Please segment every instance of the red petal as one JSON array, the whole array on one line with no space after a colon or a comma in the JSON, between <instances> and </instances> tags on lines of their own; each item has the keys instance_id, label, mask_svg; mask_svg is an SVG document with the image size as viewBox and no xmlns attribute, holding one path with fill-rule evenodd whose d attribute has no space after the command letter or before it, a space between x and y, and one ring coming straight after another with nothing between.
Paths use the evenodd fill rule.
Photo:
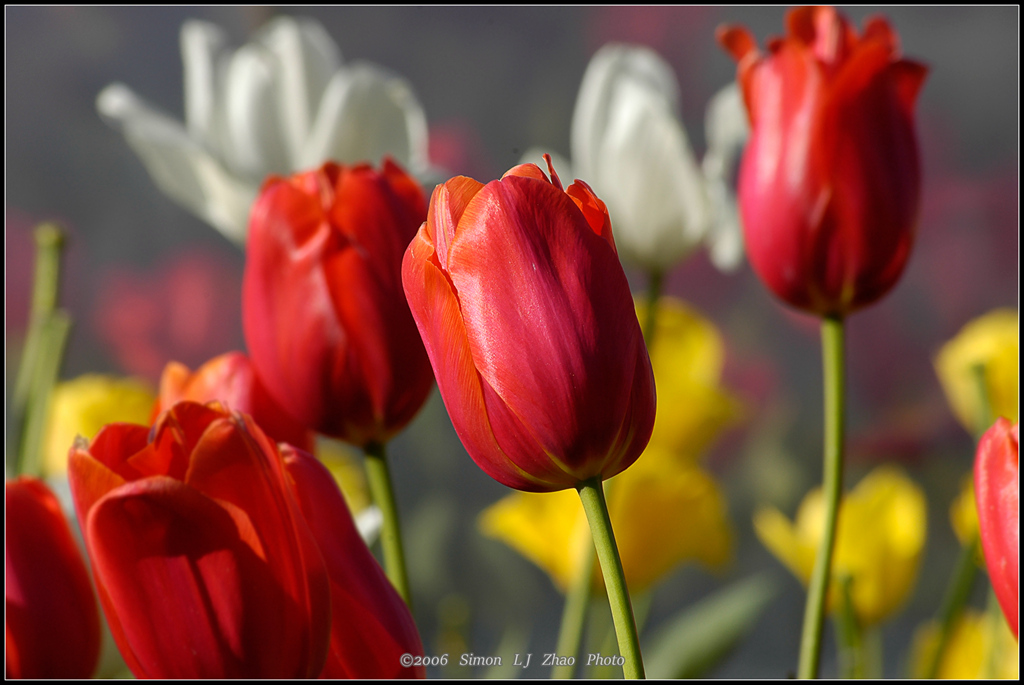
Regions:
<instances>
[{"instance_id":1,"label":"red petal","mask_svg":"<svg viewBox=\"0 0 1024 685\"><path fill-rule=\"evenodd\" d=\"M56 498L42 482L31 478L22 477L6 483L5 566L5 594L7 655L6 676L10 678L35 678L85 679L93 675L100 654L100 629L99 614L88 573L66 519Z\"/></svg>"},{"instance_id":2,"label":"red petal","mask_svg":"<svg viewBox=\"0 0 1024 685\"><path fill-rule=\"evenodd\" d=\"M106 590L102 597L117 644L139 677L180 678L272 677L288 678L314 675L303 646L311 640L308 627L292 626L284 619L294 611L293 600L263 562L239 536L236 523L224 508L184 484L165 477L156 477L123 486L98 502L87 520L85 533L98 583Z\"/></svg>"},{"instance_id":3,"label":"red petal","mask_svg":"<svg viewBox=\"0 0 1024 685\"><path fill-rule=\"evenodd\" d=\"M286 448L282 456L293 480L296 496L325 561L331 585L332 630L329 656L321 678L400 678L425 677L424 667L403 667L399 661L402 654L422 655L423 651L418 632L408 609L385 575L359 535L343 498L329 471L313 457L303 452Z\"/></svg>"},{"instance_id":4,"label":"red petal","mask_svg":"<svg viewBox=\"0 0 1024 685\"><path fill-rule=\"evenodd\" d=\"M980 536L992 586L1014 635L1018 636L1019 563L1019 424L1011 425L1007 419L1001 418L984 435L979 444L974 471L976 499L978 510Z\"/></svg>"}]
</instances>

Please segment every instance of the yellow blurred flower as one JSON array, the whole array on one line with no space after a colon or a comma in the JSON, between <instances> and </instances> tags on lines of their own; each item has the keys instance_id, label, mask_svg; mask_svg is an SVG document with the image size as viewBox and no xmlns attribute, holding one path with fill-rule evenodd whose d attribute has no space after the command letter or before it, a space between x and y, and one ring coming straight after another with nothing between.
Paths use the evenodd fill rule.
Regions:
<instances>
[{"instance_id":1,"label":"yellow blurred flower","mask_svg":"<svg viewBox=\"0 0 1024 685\"><path fill-rule=\"evenodd\" d=\"M950 404L959 421L973 434L989 427L982 425L982 404L974 369L978 365L983 366L989 403L995 416L1004 416L1012 422L1018 422L1019 329L1017 312L1009 309L998 309L969 323L951 340L942 347L935 359L936 370Z\"/></svg>"},{"instance_id":2,"label":"yellow blurred flower","mask_svg":"<svg viewBox=\"0 0 1024 685\"><path fill-rule=\"evenodd\" d=\"M651 357L658 393L658 406L652 441L636 463L606 483L609 511L628 585L633 591L649 587L683 561L696 560L713 569L721 567L731 559L733 536L725 499L712 477L697 465L697 459L722 428L739 416L739 403L718 385L724 356L722 341L715 327L679 301L664 297L660 303ZM488 508L479 519L483 534L503 541L545 570L562 591L573 582L590 543L586 518L577 493L570 490L545 494L515 492ZM595 584L601 583L600 571L595 569ZM638 317L644 318L644 307L638 304Z\"/></svg>"},{"instance_id":3,"label":"yellow blurred flower","mask_svg":"<svg viewBox=\"0 0 1024 685\"><path fill-rule=\"evenodd\" d=\"M355 515L366 509L372 503L364 470L359 457L353 453L351 449L338 441L325 438L319 438L316 444L316 456L330 471L342 492L351 512Z\"/></svg>"},{"instance_id":4,"label":"yellow blurred flower","mask_svg":"<svg viewBox=\"0 0 1024 685\"><path fill-rule=\"evenodd\" d=\"M989 615L969 609L961 617L953 631L940 661L936 676L941 679L957 679L972 680L984 678L1005 679L1019 679L1019 647L1005 620L992 621ZM911 650L912 678L924 678L926 669L938 644L939 633L938 624L933 621L919 627L915 634Z\"/></svg>"},{"instance_id":5,"label":"yellow blurred flower","mask_svg":"<svg viewBox=\"0 0 1024 685\"><path fill-rule=\"evenodd\" d=\"M952 528L961 544L965 545L978 538L979 525L972 476L968 474L963 479L960 492L951 505L950 514Z\"/></svg>"},{"instance_id":6,"label":"yellow blurred flower","mask_svg":"<svg viewBox=\"0 0 1024 685\"><path fill-rule=\"evenodd\" d=\"M75 379L56 384L51 396L49 413L43 446L43 467L45 476L59 475L66 472L68 452L78 434L90 440L108 423L122 422L148 425L156 397L152 389L142 381L130 378L122 378L97 374L86 374Z\"/></svg>"},{"instance_id":7,"label":"yellow blurred flower","mask_svg":"<svg viewBox=\"0 0 1024 685\"><path fill-rule=\"evenodd\" d=\"M741 415L741 404L720 385L725 353L721 337L714 325L677 298L664 297L659 300L655 331L649 352L655 377L657 396L656 419L650 443L674 452L680 456L695 462L723 428L736 421ZM637 301L636 306L638 319L645 322L647 314L645 302Z\"/></svg>"},{"instance_id":8,"label":"yellow blurred flower","mask_svg":"<svg viewBox=\"0 0 1024 685\"><path fill-rule=\"evenodd\" d=\"M908 596L915 583L926 536L926 502L922 490L894 466L881 466L872 471L841 501L828 605L833 608L838 600L838 577L851 577L851 594L854 611L862 625L867 626L878 623L896 610ZM799 507L794 525L776 509L764 509L756 513L754 520L755 531L765 546L774 554L805 584L809 581L824 524L824 500L820 488L809 493Z\"/></svg>"}]
</instances>

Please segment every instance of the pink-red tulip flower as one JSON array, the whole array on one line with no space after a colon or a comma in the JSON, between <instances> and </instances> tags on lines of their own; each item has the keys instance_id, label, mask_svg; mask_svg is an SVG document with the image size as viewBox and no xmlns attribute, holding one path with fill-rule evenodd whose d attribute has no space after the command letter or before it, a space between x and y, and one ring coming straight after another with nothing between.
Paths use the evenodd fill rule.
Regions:
<instances>
[{"instance_id":1,"label":"pink-red tulip flower","mask_svg":"<svg viewBox=\"0 0 1024 685\"><path fill-rule=\"evenodd\" d=\"M978 512L979 533L992 586L1014 635L1018 636L1019 564L1019 424L1013 424L1001 417L983 436L978 447L974 470L975 495Z\"/></svg>"},{"instance_id":2,"label":"pink-red tulip flower","mask_svg":"<svg viewBox=\"0 0 1024 685\"><path fill-rule=\"evenodd\" d=\"M920 163L914 123L914 104L927 72L923 65L901 58L898 37L883 17L870 19L861 35L832 7L798 7L787 14L787 36L769 41L767 55L759 51L752 35L742 27L727 27L719 30L719 40L738 62L738 75L752 129L739 172L739 196L747 250L753 269L771 291L789 305L823 316L844 316L884 296L901 276L914 240L920 202Z\"/></svg>"},{"instance_id":3,"label":"pink-red tulip flower","mask_svg":"<svg viewBox=\"0 0 1024 685\"><path fill-rule=\"evenodd\" d=\"M163 412L153 428L124 424L108 424L89 445L79 442L69 454L69 477L101 601L117 646L137 677L182 678L287 678L345 674L377 679L413 674L392 657L399 643L403 652L423 653L411 616L354 530L350 515L328 472L307 454L286 446L285 457L250 417L210 404L182 402ZM314 509L321 520L308 519ZM370 625L365 633L354 626Z\"/></svg>"},{"instance_id":4,"label":"pink-red tulip flower","mask_svg":"<svg viewBox=\"0 0 1024 685\"><path fill-rule=\"evenodd\" d=\"M568 488L595 477L610 478L633 463L647 444L654 423L655 395L651 366L624 273L618 261L607 210L586 184L578 181L564 190L553 170L550 179L534 164L523 164L486 185L465 177L456 177L434 189L426 221L406 252L403 270L405 290L451 420L468 453L484 471L506 486L529 491L553 491Z\"/></svg>"},{"instance_id":5,"label":"pink-red tulip flower","mask_svg":"<svg viewBox=\"0 0 1024 685\"><path fill-rule=\"evenodd\" d=\"M155 422L161 412L181 401L203 402L218 401L228 408L251 416L264 432L276 442L284 442L306 451L312 451L314 440L313 434L279 407L260 382L249 358L241 352L228 352L208 361L194 372L179 362L168 362L160 378L159 393L150 421Z\"/></svg>"},{"instance_id":6,"label":"pink-red tulip flower","mask_svg":"<svg viewBox=\"0 0 1024 685\"><path fill-rule=\"evenodd\" d=\"M42 481L27 476L6 482L5 567L5 589L6 677L41 679L85 679L93 676L100 654L100 619L88 571L57 499Z\"/></svg>"},{"instance_id":7,"label":"pink-red tulip flower","mask_svg":"<svg viewBox=\"0 0 1024 685\"><path fill-rule=\"evenodd\" d=\"M283 409L308 428L364 447L369 442L384 443L409 422L423 404L433 384L430 365L403 294L401 280L402 254L426 216L426 199L416 181L387 158L379 172L365 164L351 167L328 163L314 171L268 180L252 210L243 283L243 326L250 357L262 383Z\"/></svg>"}]
</instances>

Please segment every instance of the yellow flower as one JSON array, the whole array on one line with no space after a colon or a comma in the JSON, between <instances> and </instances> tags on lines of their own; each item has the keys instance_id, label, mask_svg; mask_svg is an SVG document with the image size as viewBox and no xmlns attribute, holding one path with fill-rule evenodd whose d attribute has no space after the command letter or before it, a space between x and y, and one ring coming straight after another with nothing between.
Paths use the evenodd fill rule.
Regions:
<instances>
[{"instance_id":1,"label":"yellow flower","mask_svg":"<svg viewBox=\"0 0 1024 685\"><path fill-rule=\"evenodd\" d=\"M123 422L148 425L156 398L151 388L140 380L93 374L86 374L75 379L57 384L52 392L43 450L43 469L46 476L59 475L66 472L68 452L78 434L90 440L108 423Z\"/></svg>"},{"instance_id":2,"label":"yellow flower","mask_svg":"<svg viewBox=\"0 0 1024 685\"><path fill-rule=\"evenodd\" d=\"M898 608L908 596L915 582L926 535L926 503L922 490L894 466L882 466L871 472L841 501L828 606L833 609L838 598L837 579L847 575L852 580L851 594L854 610L860 622L866 626L878 623ZM755 531L762 542L806 585L809 580L824 527L824 501L820 488L808 494L799 508L794 525L775 509L763 509L754 516Z\"/></svg>"},{"instance_id":3,"label":"yellow flower","mask_svg":"<svg viewBox=\"0 0 1024 685\"><path fill-rule=\"evenodd\" d=\"M350 449L338 441L325 438L319 438L316 444L316 456L329 470L337 483L352 513L357 514L366 509L371 503L366 477L360 459L352 453Z\"/></svg>"},{"instance_id":4,"label":"yellow flower","mask_svg":"<svg viewBox=\"0 0 1024 685\"><path fill-rule=\"evenodd\" d=\"M977 538L979 526L972 476L968 475L963 478L960 493L953 502L950 511L951 525L960 543L964 546Z\"/></svg>"},{"instance_id":5,"label":"yellow flower","mask_svg":"<svg viewBox=\"0 0 1024 685\"><path fill-rule=\"evenodd\" d=\"M680 462L673 454L650 446L634 465L607 483L609 511L628 585L631 590L639 591L653 584L683 561L696 560L713 569L719 568L731 559L733 537L725 500L713 478L697 466ZM547 572L563 592L574 580L589 544L588 525L577 493L571 490L552 493L513 493L486 509L479 519L483 534L504 541ZM600 584L600 571L595 568L595 583Z\"/></svg>"},{"instance_id":6,"label":"yellow flower","mask_svg":"<svg viewBox=\"0 0 1024 685\"><path fill-rule=\"evenodd\" d=\"M606 483L609 511L629 588L636 590L651 586L683 561L696 560L711 568L721 568L731 557L733 536L725 499L712 477L695 463L719 431L739 415L739 403L718 386L724 356L722 342L715 327L676 299L661 299L651 357L658 393L658 406L652 442L634 465ZM545 570L563 591L573 582L590 543L585 515L577 493L570 490L547 494L515 492L483 511L479 525L484 534L503 541ZM645 307L638 305L638 316L643 320ZM600 571L595 569L595 583L600 583Z\"/></svg>"},{"instance_id":7,"label":"yellow flower","mask_svg":"<svg viewBox=\"0 0 1024 685\"><path fill-rule=\"evenodd\" d=\"M935 360L936 370L950 404L959 421L971 432L976 433L989 427L982 425L982 404L974 369L978 365L983 366L987 395L994 415L1006 417L1012 422L1018 422L1019 329L1017 312L1007 309L998 309L969 323L940 350Z\"/></svg>"},{"instance_id":8,"label":"yellow flower","mask_svg":"<svg viewBox=\"0 0 1024 685\"><path fill-rule=\"evenodd\" d=\"M957 679L972 680L984 678L1007 679L1019 679L1018 645L1005 620L992 621L989 615L968 609L961 617L951 634L945 650L941 658L936 676L941 679ZM912 645L911 658L914 678L925 678L925 671L938 644L939 632L937 623L933 621L922 626L916 631Z\"/></svg>"},{"instance_id":9,"label":"yellow flower","mask_svg":"<svg viewBox=\"0 0 1024 685\"><path fill-rule=\"evenodd\" d=\"M722 339L715 326L677 298L664 297L659 301L656 326L649 352L655 377L657 396L656 419L650 443L672 451L689 460L696 461L722 429L737 420L741 413L740 403L719 385L725 354ZM646 321L646 305L639 300L636 304L638 320Z\"/></svg>"}]
</instances>

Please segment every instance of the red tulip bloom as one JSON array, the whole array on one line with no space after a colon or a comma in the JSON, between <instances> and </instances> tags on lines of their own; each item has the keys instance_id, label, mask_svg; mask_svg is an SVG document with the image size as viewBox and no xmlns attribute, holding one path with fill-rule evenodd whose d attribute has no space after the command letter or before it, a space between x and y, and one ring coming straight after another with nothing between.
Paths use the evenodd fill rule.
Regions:
<instances>
[{"instance_id":1,"label":"red tulip bloom","mask_svg":"<svg viewBox=\"0 0 1024 685\"><path fill-rule=\"evenodd\" d=\"M979 444L974 468L975 490L981 541L992 586L1014 635L1018 635L1019 560L1019 424L1011 424L1006 418L1000 418L984 435Z\"/></svg>"},{"instance_id":2,"label":"red tulip bloom","mask_svg":"<svg viewBox=\"0 0 1024 685\"><path fill-rule=\"evenodd\" d=\"M434 189L428 216L405 255L403 274L405 289L453 425L471 457L487 473L507 486L529 491L552 491L572 487L597 475L607 479L628 467L644 450L653 428L655 401L653 375L627 283L614 247L607 209L586 184L578 181L565 190L552 169L550 181L535 164L517 165L500 179L487 185L459 176Z\"/></svg>"},{"instance_id":3,"label":"red tulip bloom","mask_svg":"<svg viewBox=\"0 0 1024 685\"><path fill-rule=\"evenodd\" d=\"M402 254L426 215L425 197L415 181L387 158L380 173L365 165L349 167L331 163L288 179L272 178L265 185L252 211L243 284L243 325L250 356L261 381L280 406L308 428L363 446L370 442L385 442L407 424L423 404L433 384L430 366L401 289Z\"/></svg>"},{"instance_id":4,"label":"red tulip bloom","mask_svg":"<svg viewBox=\"0 0 1024 685\"><path fill-rule=\"evenodd\" d=\"M6 678L85 679L93 675L100 655L100 620L89 575L67 521L56 498L44 483L34 478L23 477L6 482L6 519L5 542Z\"/></svg>"},{"instance_id":5,"label":"red tulip bloom","mask_svg":"<svg viewBox=\"0 0 1024 685\"><path fill-rule=\"evenodd\" d=\"M285 442L305 451L311 451L314 443L313 434L279 407L260 382L248 357L240 352L228 352L205 363L194 373L181 363L171 362L165 366L160 380L159 395L150 421L155 421L160 413L182 400L203 403L218 401L228 408L251 416L264 432L276 442Z\"/></svg>"},{"instance_id":6,"label":"red tulip bloom","mask_svg":"<svg viewBox=\"0 0 1024 685\"><path fill-rule=\"evenodd\" d=\"M819 315L842 316L871 303L888 292L901 275L913 243L920 201L920 164L913 117L914 103L927 71L923 65L899 57L898 38L884 18L872 18L861 37L833 7L799 7L787 13L787 37L769 41L767 56L759 51L751 34L745 28L729 27L719 30L719 40L738 62L738 74L752 128L739 173L739 195L747 249L753 269L770 289L787 304Z\"/></svg>"},{"instance_id":7,"label":"red tulip bloom","mask_svg":"<svg viewBox=\"0 0 1024 685\"><path fill-rule=\"evenodd\" d=\"M329 474L309 455L286 447L286 458L249 417L224 410L220 405L182 402L163 412L153 428L115 423L104 428L89 445L78 443L69 456L69 477L99 593L114 639L131 670L139 677L180 678L294 678L346 672L366 677L391 677L402 674L399 663L385 663L395 648L381 639L384 634L412 653L422 653L411 617L354 531L350 515ZM312 504L325 522L307 520ZM375 618L365 634L352 629Z\"/></svg>"}]
</instances>

